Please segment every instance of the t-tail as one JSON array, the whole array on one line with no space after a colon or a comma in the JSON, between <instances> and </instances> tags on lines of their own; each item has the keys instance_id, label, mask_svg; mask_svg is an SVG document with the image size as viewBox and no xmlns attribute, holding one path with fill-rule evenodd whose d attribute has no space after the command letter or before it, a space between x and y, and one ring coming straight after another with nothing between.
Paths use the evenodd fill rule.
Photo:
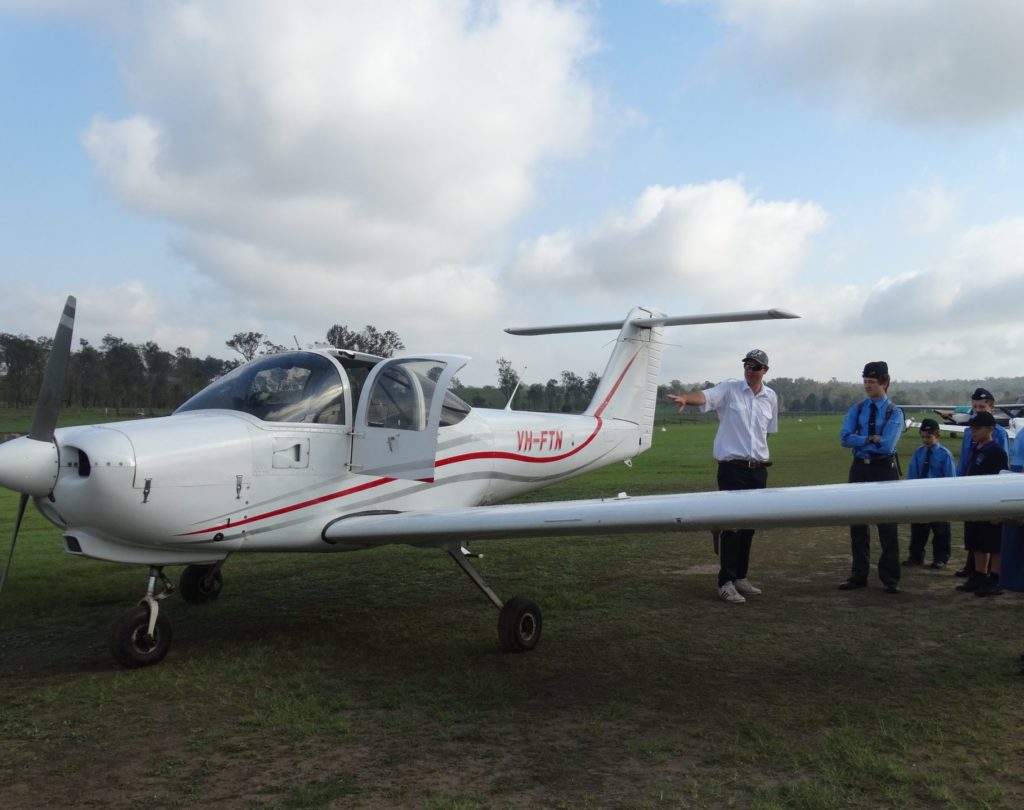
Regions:
<instances>
[{"instance_id":1,"label":"t-tail","mask_svg":"<svg viewBox=\"0 0 1024 810\"><path fill-rule=\"evenodd\" d=\"M689 325L776 319L790 319L800 317L786 310L776 309L688 316L668 316L653 308L635 307L624 320L514 329L505 330L510 334L535 335L619 329L619 334L610 358L594 395L584 414L607 420L619 420L633 423L639 426L641 451L650 447L660 376L664 328L668 326Z\"/></svg>"}]
</instances>

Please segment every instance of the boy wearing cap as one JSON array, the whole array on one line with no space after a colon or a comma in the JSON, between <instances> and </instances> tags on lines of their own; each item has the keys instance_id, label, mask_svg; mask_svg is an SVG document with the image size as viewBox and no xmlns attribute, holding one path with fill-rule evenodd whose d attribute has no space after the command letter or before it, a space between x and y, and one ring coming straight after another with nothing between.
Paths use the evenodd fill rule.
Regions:
<instances>
[{"instance_id":1,"label":"boy wearing cap","mask_svg":"<svg viewBox=\"0 0 1024 810\"><path fill-rule=\"evenodd\" d=\"M979 387L972 393L971 398L972 415L983 411L995 414L995 405L994 398L991 392L984 388ZM972 441L972 430L969 423L964 433L961 447L960 458L957 468L957 476L966 475L966 461ZM997 423L992 437L999 443L1004 452L1009 453L1009 438L1006 429Z\"/></svg>"},{"instance_id":2,"label":"boy wearing cap","mask_svg":"<svg viewBox=\"0 0 1024 810\"><path fill-rule=\"evenodd\" d=\"M1001 554L1002 522L984 521L969 521L964 523L965 546L973 555L975 570L966 581L957 587L957 591L972 592L981 597L1003 593L999 581ZM973 414L969 423L974 437L966 460L966 475L994 475L1009 468L1007 455L994 438L994 432L997 425L991 412L984 410Z\"/></svg>"},{"instance_id":3,"label":"boy wearing cap","mask_svg":"<svg viewBox=\"0 0 1024 810\"><path fill-rule=\"evenodd\" d=\"M866 364L862 374L864 390L867 398L851 407L840 430L841 446L851 449L853 457L848 479L850 483L898 480L899 474L896 463L896 446L904 428L903 412L886 397L890 380L886 361L874 361ZM878 573L886 593L899 594L900 565L897 523L879 523L877 527L882 552L878 562ZM870 566L870 534L868 525L850 526L852 564L850 576L838 586L842 591L866 587Z\"/></svg>"},{"instance_id":4,"label":"boy wearing cap","mask_svg":"<svg viewBox=\"0 0 1024 810\"><path fill-rule=\"evenodd\" d=\"M718 463L717 482L720 490L738 490L766 488L767 468L771 466L766 435L778 431L778 405L776 393L762 382L768 368L768 355L760 349L752 349L743 357L744 380L728 379L708 389L668 397L682 413L686 405L700 406L702 412L716 411L719 423L713 447L713 455ZM727 530L720 533L720 570L718 578L718 590L721 600L735 604L746 602L746 596L760 595L761 590L750 583L747 577L753 530Z\"/></svg>"},{"instance_id":5,"label":"boy wearing cap","mask_svg":"<svg viewBox=\"0 0 1024 810\"><path fill-rule=\"evenodd\" d=\"M922 444L915 452L910 462L907 475L909 479L954 477L955 473L953 455L939 443L940 429L936 420L927 418L921 421L919 432ZM942 569L948 564L951 554L951 526L949 522L940 521L929 523L912 523L908 559L903 562L904 567L923 565L929 534L933 534L931 569Z\"/></svg>"},{"instance_id":6,"label":"boy wearing cap","mask_svg":"<svg viewBox=\"0 0 1024 810\"><path fill-rule=\"evenodd\" d=\"M971 401L972 415L982 412L988 412L994 415L995 409L994 397L991 392L980 386L971 394ZM972 430L969 425L964 432L956 474L962 476L967 474L967 462L973 440ZM1000 445L1004 452L1009 453L1009 440L1007 431L997 423L993 437ZM956 571L956 576L963 577L969 577L975 570L973 555L968 550L964 567Z\"/></svg>"}]
</instances>

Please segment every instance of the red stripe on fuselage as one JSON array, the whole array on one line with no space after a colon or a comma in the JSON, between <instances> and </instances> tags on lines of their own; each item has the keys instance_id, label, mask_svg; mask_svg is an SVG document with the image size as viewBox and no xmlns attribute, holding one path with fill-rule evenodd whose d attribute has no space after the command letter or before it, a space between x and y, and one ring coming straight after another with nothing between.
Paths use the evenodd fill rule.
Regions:
<instances>
[{"instance_id":1,"label":"red stripe on fuselage","mask_svg":"<svg viewBox=\"0 0 1024 810\"><path fill-rule=\"evenodd\" d=\"M357 486L281 508L240 520L181 534L177 536L191 536L210 532L214 532L236 527L319 504L377 487L395 480L394 478L380 478Z\"/></svg>"},{"instance_id":2,"label":"red stripe on fuselage","mask_svg":"<svg viewBox=\"0 0 1024 810\"><path fill-rule=\"evenodd\" d=\"M543 457L532 457L505 451L482 451L455 456L436 461L435 468L461 462L485 459L504 459L535 464L559 461L581 452L587 445L591 443L603 426L603 421L600 415L607 406L638 355L639 350L629 361L604 400L595 412L596 425L590 435L578 447L557 456ZM343 490L233 522L180 534L176 536L186 537L234 528L313 506L360 492L397 480L385 477ZM423 479L430 483L434 479Z\"/></svg>"}]
</instances>

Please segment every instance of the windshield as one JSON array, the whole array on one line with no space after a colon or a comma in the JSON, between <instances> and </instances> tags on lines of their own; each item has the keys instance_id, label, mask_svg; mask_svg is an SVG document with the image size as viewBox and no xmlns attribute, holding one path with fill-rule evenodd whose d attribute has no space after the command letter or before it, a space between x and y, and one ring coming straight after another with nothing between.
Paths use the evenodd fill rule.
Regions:
<instances>
[{"instance_id":1,"label":"windshield","mask_svg":"<svg viewBox=\"0 0 1024 810\"><path fill-rule=\"evenodd\" d=\"M344 386L340 372L328 359L320 355L306 352L288 352L264 357L243 365L217 380L178 408L177 413L206 409L224 409L244 412L268 422L313 423L338 425L345 423Z\"/></svg>"}]
</instances>

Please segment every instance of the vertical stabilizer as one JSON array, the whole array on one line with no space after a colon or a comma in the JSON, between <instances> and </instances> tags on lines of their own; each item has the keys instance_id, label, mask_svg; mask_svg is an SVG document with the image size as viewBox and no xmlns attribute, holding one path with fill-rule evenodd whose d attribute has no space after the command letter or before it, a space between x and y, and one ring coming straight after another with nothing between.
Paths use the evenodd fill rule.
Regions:
<instances>
[{"instance_id":1,"label":"vertical stabilizer","mask_svg":"<svg viewBox=\"0 0 1024 810\"><path fill-rule=\"evenodd\" d=\"M660 373L662 354L662 325L638 325L637 320L665 318L664 313L648 308L637 307L632 310L623 323L612 353L591 403L583 413L604 419L628 421L640 426L641 446L645 449L650 446Z\"/></svg>"}]
</instances>

